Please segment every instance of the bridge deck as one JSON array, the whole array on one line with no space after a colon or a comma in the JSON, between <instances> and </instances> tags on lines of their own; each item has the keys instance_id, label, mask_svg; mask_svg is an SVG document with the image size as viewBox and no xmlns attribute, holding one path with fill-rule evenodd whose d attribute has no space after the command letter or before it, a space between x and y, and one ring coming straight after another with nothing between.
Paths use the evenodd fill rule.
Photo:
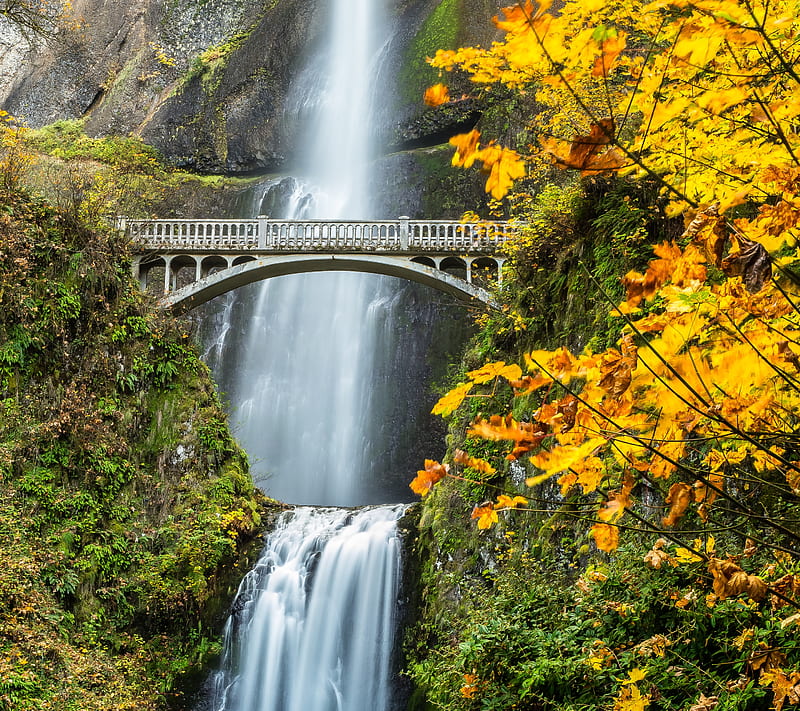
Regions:
<instances>
[{"instance_id":1,"label":"bridge deck","mask_svg":"<svg viewBox=\"0 0 800 711\"><path fill-rule=\"evenodd\" d=\"M138 252L156 251L181 252L313 252L336 253L374 252L400 254L494 254L500 251L512 226L504 222L465 223L457 221L400 219L376 221L274 220L261 217L247 220L208 219L144 220L124 220L119 224L135 241Z\"/></svg>"}]
</instances>

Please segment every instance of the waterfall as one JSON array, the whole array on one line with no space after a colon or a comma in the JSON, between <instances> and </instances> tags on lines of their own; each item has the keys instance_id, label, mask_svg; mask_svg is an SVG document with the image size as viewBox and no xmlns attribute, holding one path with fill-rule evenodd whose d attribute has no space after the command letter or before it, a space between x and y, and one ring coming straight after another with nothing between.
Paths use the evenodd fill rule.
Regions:
<instances>
[{"instance_id":1,"label":"waterfall","mask_svg":"<svg viewBox=\"0 0 800 711\"><path fill-rule=\"evenodd\" d=\"M386 501L367 482L380 463L374 431L382 416L377 406L382 383L376 381L376 361L381 343L391 339L391 320L385 316L397 288L392 278L352 273L321 273L275 278L233 297L241 306L230 305L220 330L228 337L239 334L234 345L224 346L219 332L207 342L210 364L229 399L232 424L237 438L249 455L254 481L272 497L295 504L352 506ZM380 0L336 0L330 4L330 40L297 83L294 121L308 128L297 161L306 174L300 179L267 183L255 200L255 210L261 212L266 197L273 191L283 200L268 200L272 218L368 219L371 215L368 186L368 162L373 149L368 138L374 78L381 48L374 38L386 37ZM230 311L238 310L240 321L232 320Z\"/></svg>"},{"instance_id":2,"label":"waterfall","mask_svg":"<svg viewBox=\"0 0 800 711\"><path fill-rule=\"evenodd\" d=\"M222 671L214 676L214 708L223 711L382 711L389 704L389 670L395 621L394 610L399 574L399 546L395 523L404 506L384 506L356 511L304 507L283 515L255 567L243 580L234 603L234 610L226 625Z\"/></svg>"},{"instance_id":3,"label":"waterfall","mask_svg":"<svg viewBox=\"0 0 800 711\"><path fill-rule=\"evenodd\" d=\"M255 482L271 496L293 504L321 506L356 506L408 498L408 489L369 485L386 466L378 440L387 436L387 414L399 396L385 391L392 371L378 357L398 342L398 305L404 302L397 280L366 274L328 273L282 277L239 290L216 307L216 331L205 338L205 355L228 399L234 433L248 453ZM212 708L216 711L384 711L388 710L400 556L396 523L405 508L400 503L358 510L302 507L284 516L268 539L260 560L242 584L226 627L221 667L213 678ZM254 213L275 217L347 219L371 217L368 165L372 149L367 138L374 79L381 52L375 38L384 38L382 0L333 0L330 4L330 41L298 83L295 120L308 129L298 161L300 175L266 182L254 199Z\"/></svg>"}]
</instances>

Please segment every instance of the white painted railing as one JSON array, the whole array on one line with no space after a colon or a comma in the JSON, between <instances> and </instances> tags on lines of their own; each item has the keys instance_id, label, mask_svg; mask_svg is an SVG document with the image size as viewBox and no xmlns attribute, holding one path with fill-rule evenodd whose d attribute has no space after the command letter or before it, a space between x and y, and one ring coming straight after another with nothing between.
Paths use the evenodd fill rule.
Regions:
<instances>
[{"instance_id":1,"label":"white painted railing","mask_svg":"<svg viewBox=\"0 0 800 711\"><path fill-rule=\"evenodd\" d=\"M202 251L314 252L473 253L496 253L507 238L507 234L515 228L512 224L501 222L468 223L444 220L412 220L403 218L387 221L369 221L275 220L262 218L243 220L208 219L142 220L120 220L119 227L126 230L140 251Z\"/></svg>"}]
</instances>

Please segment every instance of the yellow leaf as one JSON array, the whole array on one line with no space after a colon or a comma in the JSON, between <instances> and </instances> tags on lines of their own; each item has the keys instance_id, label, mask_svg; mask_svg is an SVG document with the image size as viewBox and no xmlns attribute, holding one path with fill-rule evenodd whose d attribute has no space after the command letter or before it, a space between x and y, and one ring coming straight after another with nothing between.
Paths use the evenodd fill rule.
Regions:
<instances>
[{"instance_id":1,"label":"yellow leaf","mask_svg":"<svg viewBox=\"0 0 800 711\"><path fill-rule=\"evenodd\" d=\"M530 457L531 464L544 471L543 476L549 477L559 472L569 469L589 456L606 442L605 438L591 438L579 446L572 446L568 445L556 447L552 450L545 451ZM528 479L528 485L532 485Z\"/></svg>"},{"instance_id":2,"label":"yellow leaf","mask_svg":"<svg viewBox=\"0 0 800 711\"><path fill-rule=\"evenodd\" d=\"M491 526L499 520L497 512L491 503L487 503L486 505L476 506L473 510L471 516L472 519L478 519L477 527L483 530L491 528Z\"/></svg>"},{"instance_id":3,"label":"yellow leaf","mask_svg":"<svg viewBox=\"0 0 800 711\"><path fill-rule=\"evenodd\" d=\"M642 680L646 677L646 672L637 667L630 671L627 679L621 682L623 685L634 684Z\"/></svg>"},{"instance_id":4,"label":"yellow leaf","mask_svg":"<svg viewBox=\"0 0 800 711\"><path fill-rule=\"evenodd\" d=\"M642 695L637 686L631 684L622 687L613 707L614 711L642 711L650 704L650 697L647 695Z\"/></svg>"},{"instance_id":5,"label":"yellow leaf","mask_svg":"<svg viewBox=\"0 0 800 711\"><path fill-rule=\"evenodd\" d=\"M513 497L503 494L497 496L497 503L494 504L494 508L497 510L513 509L518 507L527 505L528 501L527 499L521 496L515 496Z\"/></svg>"},{"instance_id":6,"label":"yellow leaf","mask_svg":"<svg viewBox=\"0 0 800 711\"><path fill-rule=\"evenodd\" d=\"M436 403L432 410L432 414L446 416L448 416L458 408L474 385L472 382L460 384L451 390Z\"/></svg>"},{"instance_id":7,"label":"yellow leaf","mask_svg":"<svg viewBox=\"0 0 800 711\"><path fill-rule=\"evenodd\" d=\"M487 383L497 377L502 377L508 380L519 380L522 375L521 367L515 364L506 365L504 361L500 361L487 364L476 370L470 371L466 374L470 379L479 384Z\"/></svg>"},{"instance_id":8,"label":"yellow leaf","mask_svg":"<svg viewBox=\"0 0 800 711\"><path fill-rule=\"evenodd\" d=\"M485 188L486 192L491 194L495 199L502 199L512 186L515 180L523 177L526 172L525 164L517 152L509 149L499 147L491 142L487 147L478 152L477 156L483 163L483 172L489 173Z\"/></svg>"}]
</instances>

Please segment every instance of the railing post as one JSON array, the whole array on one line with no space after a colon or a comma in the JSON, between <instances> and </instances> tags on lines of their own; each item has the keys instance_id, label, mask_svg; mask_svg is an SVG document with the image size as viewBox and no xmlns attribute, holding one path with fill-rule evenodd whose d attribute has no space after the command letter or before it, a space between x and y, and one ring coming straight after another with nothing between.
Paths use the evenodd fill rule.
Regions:
<instances>
[{"instance_id":1,"label":"railing post","mask_svg":"<svg viewBox=\"0 0 800 711\"><path fill-rule=\"evenodd\" d=\"M267 232L267 225L268 215L259 215L257 219L258 219L258 248L262 250L266 249L267 243L266 244Z\"/></svg>"},{"instance_id":2,"label":"railing post","mask_svg":"<svg viewBox=\"0 0 800 711\"><path fill-rule=\"evenodd\" d=\"M115 225L116 229L122 232L126 232L127 222L126 217L122 215L118 215L116 218Z\"/></svg>"},{"instance_id":3,"label":"railing post","mask_svg":"<svg viewBox=\"0 0 800 711\"><path fill-rule=\"evenodd\" d=\"M406 216L399 217L400 225L400 245L402 251L407 251L409 247L409 222L410 218Z\"/></svg>"}]
</instances>

